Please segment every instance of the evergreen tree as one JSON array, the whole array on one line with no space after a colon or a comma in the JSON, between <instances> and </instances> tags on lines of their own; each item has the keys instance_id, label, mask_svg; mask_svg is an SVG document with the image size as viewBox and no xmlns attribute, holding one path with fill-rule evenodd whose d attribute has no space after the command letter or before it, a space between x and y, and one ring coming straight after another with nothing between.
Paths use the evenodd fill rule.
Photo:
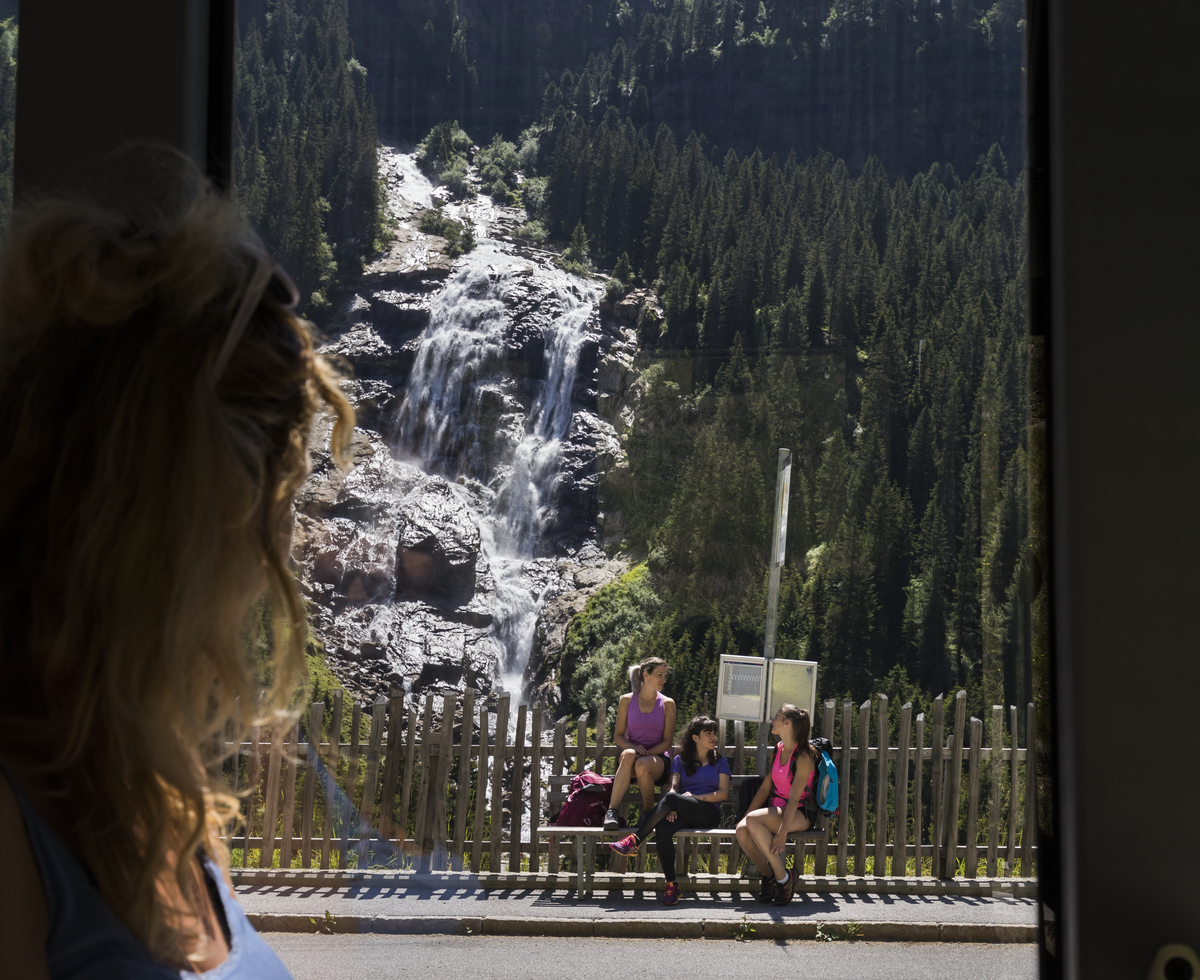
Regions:
<instances>
[{"instance_id":1,"label":"evergreen tree","mask_svg":"<svg viewBox=\"0 0 1200 980\"><path fill-rule=\"evenodd\" d=\"M802 307L809 345L813 347L824 346L826 342L825 329L827 317L827 294L824 264L819 246L814 246L807 262L808 272L803 294Z\"/></svg>"},{"instance_id":2,"label":"evergreen tree","mask_svg":"<svg viewBox=\"0 0 1200 980\"><path fill-rule=\"evenodd\" d=\"M839 431L834 431L826 445L816 479L817 506L821 522L818 527L818 535L821 540L828 541L832 539L845 514L849 495L850 475L849 453Z\"/></svg>"},{"instance_id":3,"label":"evergreen tree","mask_svg":"<svg viewBox=\"0 0 1200 980\"><path fill-rule=\"evenodd\" d=\"M567 262L590 268L589 247L589 241L582 219L576 225L567 248L563 253L563 257Z\"/></svg>"},{"instance_id":4,"label":"evergreen tree","mask_svg":"<svg viewBox=\"0 0 1200 980\"><path fill-rule=\"evenodd\" d=\"M303 309L310 314L323 308L338 277L356 274L375 249L383 228L384 197L378 175L376 121L363 67L352 55L345 0L311 0L300 15L291 0L270 0L264 19L243 24L237 46L233 195L239 209L289 271L301 292Z\"/></svg>"},{"instance_id":5,"label":"evergreen tree","mask_svg":"<svg viewBox=\"0 0 1200 980\"><path fill-rule=\"evenodd\" d=\"M613 276L615 279L623 284L628 285L632 282L632 273L628 253L623 251L614 269Z\"/></svg>"},{"instance_id":6,"label":"evergreen tree","mask_svg":"<svg viewBox=\"0 0 1200 980\"><path fill-rule=\"evenodd\" d=\"M918 521L922 520L937 478L935 437L930 409L926 404L921 410L909 436L907 459L907 473L910 496L915 516Z\"/></svg>"},{"instance_id":7,"label":"evergreen tree","mask_svg":"<svg viewBox=\"0 0 1200 980\"><path fill-rule=\"evenodd\" d=\"M908 429L908 404L911 376L902 330L888 310L880 320L876 338L868 358L863 387L862 424L878 435L889 477L898 482L906 480Z\"/></svg>"},{"instance_id":8,"label":"evergreen tree","mask_svg":"<svg viewBox=\"0 0 1200 980\"><path fill-rule=\"evenodd\" d=\"M835 536L823 558L825 569L826 608L821 626L822 660L831 690L866 690L870 684L872 635L879 609L873 581L875 570L870 560L871 542L853 520L845 519L841 523Z\"/></svg>"},{"instance_id":9,"label":"evergreen tree","mask_svg":"<svg viewBox=\"0 0 1200 980\"><path fill-rule=\"evenodd\" d=\"M869 560L874 573L872 584L878 607L871 643L871 671L873 678L882 676L897 663L897 653L905 650L904 633L905 589L910 581L913 532L911 508L896 484L881 478L876 484L866 513L865 530L869 548ZM901 659L901 666L907 666Z\"/></svg>"},{"instance_id":10,"label":"evergreen tree","mask_svg":"<svg viewBox=\"0 0 1200 980\"><path fill-rule=\"evenodd\" d=\"M921 546L920 573L908 586L904 616L905 632L910 647L912 668L919 683L931 690L947 690L955 681L948 655L947 621L949 608L948 599L949 590L948 573L950 559L946 526L935 496L928 507L921 528Z\"/></svg>"},{"instance_id":11,"label":"evergreen tree","mask_svg":"<svg viewBox=\"0 0 1200 980\"><path fill-rule=\"evenodd\" d=\"M682 259L677 257L667 277L667 286L663 294L663 301L666 324L666 336L668 347L678 350L697 350L699 338L696 279L690 275Z\"/></svg>"}]
</instances>

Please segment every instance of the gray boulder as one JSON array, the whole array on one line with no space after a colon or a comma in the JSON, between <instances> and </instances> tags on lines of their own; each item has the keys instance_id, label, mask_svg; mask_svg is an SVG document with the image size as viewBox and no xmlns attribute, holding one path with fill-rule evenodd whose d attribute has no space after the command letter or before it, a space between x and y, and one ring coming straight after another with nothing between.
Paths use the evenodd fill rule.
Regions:
<instances>
[{"instance_id":1,"label":"gray boulder","mask_svg":"<svg viewBox=\"0 0 1200 980\"><path fill-rule=\"evenodd\" d=\"M468 604L475 593L476 565L480 550L480 534L478 526L467 505L455 487L441 477L430 477L403 502L397 527L396 568L396 599L424 599L436 605L456 607Z\"/></svg>"}]
</instances>

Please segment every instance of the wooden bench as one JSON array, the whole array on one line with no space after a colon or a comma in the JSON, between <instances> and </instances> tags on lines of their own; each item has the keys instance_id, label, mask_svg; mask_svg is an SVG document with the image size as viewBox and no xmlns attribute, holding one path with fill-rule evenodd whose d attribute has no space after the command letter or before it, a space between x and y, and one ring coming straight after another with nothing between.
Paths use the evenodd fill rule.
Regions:
<instances>
[{"instance_id":1,"label":"wooden bench","mask_svg":"<svg viewBox=\"0 0 1200 980\"><path fill-rule=\"evenodd\" d=\"M574 827L549 824L537 828L537 834L550 836L550 853L553 864L552 870L557 870L557 837L572 837L574 842L574 857L577 898L582 899L593 893L595 879L596 842L605 838L620 839L635 829L629 826L606 832L603 827L578 826ZM712 840L709 861L710 874L715 869L721 843L726 840L734 844L730 861L738 859L735 828L713 828L704 830L687 830L676 832L675 837L686 851L688 843L693 844L691 873L695 874L699 839L706 838ZM815 843L818 863L825 853L828 842L828 829L823 818L818 819L819 826L809 830L790 834L789 840L797 843L795 867L802 873L806 844ZM547 798L552 815L558 811L567 798L567 791L572 775L550 776ZM730 819L740 784L757 777L749 775L734 775L731 780L730 800L722 805L724 819ZM640 800L640 790L633 784L618 808L622 816L626 815L629 803ZM757 870L751 862L747 873L744 877L748 883L757 879ZM639 865L644 859L644 847L639 853ZM685 853L685 860L680 866L687 867ZM680 875L685 881L689 875Z\"/></svg>"},{"instance_id":2,"label":"wooden bench","mask_svg":"<svg viewBox=\"0 0 1200 980\"><path fill-rule=\"evenodd\" d=\"M549 859L551 871L557 871L557 837L573 837L577 896L582 898L591 891L591 883L594 878L596 840L608 836L617 839L631 833L634 828L629 826L619 828L615 831L605 831L603 827L578 826L574 827L551 824L537 827L538 836L549 835L551 839ZM556 815L568 797L568 788L574 774L548 776L548 791L546 797L551 815ZM641 791L633 782L618 807L618 813L623 817L627 817L630 803L641 801ZM585 875L585 867L591 870Z\"/></svg>"}]
</instances>

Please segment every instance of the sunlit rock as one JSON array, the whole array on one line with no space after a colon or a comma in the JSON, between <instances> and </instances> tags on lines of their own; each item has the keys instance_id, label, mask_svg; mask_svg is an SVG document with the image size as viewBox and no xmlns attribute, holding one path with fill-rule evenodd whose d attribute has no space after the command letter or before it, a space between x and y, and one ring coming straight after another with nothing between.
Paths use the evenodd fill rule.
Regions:
<instances>
[{"instance_id":1,"label":"sunlit rock","mask_svg":"<svg viewBox=\"0 0 1200 980\"><path fill-rule=\"evenodd\" d=\"M419 213L445 194L417 169L411 156L384 147L380 163L397 232L386 253L373 261L326 328L325 351L350 369L342 387L359 415L353 446L355 468L348 476L333 467L328 451L329 419L319 419L313 434L313 474L299 496L292 551L298 578L309 605L310 622L340 680L365 699L400 684L410 694L471 688L487 694L496 684L521 697L527 682L544 686L538 651L560 649L570 611L626 566L609 562L598 544L619 524L619 515L599 516L598 489L606 471L624 459L615 404L636 383L636 323L652 294L640 295L630 321L598 313L599 287L553 266L553 254L507 238L525 218L520 210L497 207L485 197L443 205L448 216L475 222L478 248L452 261L441 250L441 240L419 232Z\"/></svg>"},{"instance_id":2,"label":"sunlit rock","mask_svg":"<svg viewBox=\"0 0 1200 980\"><path fill-rule=\"evenodd\" d=\"M466 502L446 480L432 476L405 500L399 522L396 556L396 598L433 596L453 606L465 605L474 594L476 561L480 550L480 530Z\"/></svg>"},{"instance_id":3,"label":"sunlit rock","mask_svg":"<svg viewBox=\"0 0 1200 980\"><path fill-rule=\"evenodd\" d=\"M616 580L630 568L628 562L620 559L609 560L594 546L576 558L579 562L559 562L559 569L565 589L544 603L538 615L531 653L524 674L524 685L528 697L553 707L559 703L561 695L558 685L557 672L571 619L583 612L588 600L605 586Z\"/></svg>"}]
</instances>

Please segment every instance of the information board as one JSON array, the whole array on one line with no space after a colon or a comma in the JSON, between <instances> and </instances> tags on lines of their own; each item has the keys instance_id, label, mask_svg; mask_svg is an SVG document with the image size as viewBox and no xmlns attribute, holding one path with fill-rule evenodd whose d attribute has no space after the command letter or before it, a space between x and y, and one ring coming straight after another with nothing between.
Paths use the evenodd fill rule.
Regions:
<instances>
[{"instance_id":1,"label":"information board","mask_svg":"<svg viewBox=\"0 0 1200 980\"><path fill-rule=\"evenodd\" d=\"M770 661L769 676L769 694L766 717L771 718L783 703L790 703L808 710L810 718L815 726L816 672L817 663L776 658Z\"/></svg>"},{"instance_id":2,"label":"information board","mask_svg":"<svg viewBox=\"0 0 1200 980\"><path fill-rule=\"evenodd\" d=\"M735 720L758 722L761 718L767 676L766 663L762 657L740 657L723 655L720 662L719 685L717 696L717 717Z\"/></svg>"},{"instance_id":3,"label":"information board","mask_svg":"<svg viewBox=\"0 0 1200 980\"><path fill-rule=\"evenodd\" d=\"M718 718L751 722L761 722L771 719L783 703L791 703L806 709L815 722L817 663L785 659L723 655L720 661L716 711Z\"/></svg>"}]
</instances>

